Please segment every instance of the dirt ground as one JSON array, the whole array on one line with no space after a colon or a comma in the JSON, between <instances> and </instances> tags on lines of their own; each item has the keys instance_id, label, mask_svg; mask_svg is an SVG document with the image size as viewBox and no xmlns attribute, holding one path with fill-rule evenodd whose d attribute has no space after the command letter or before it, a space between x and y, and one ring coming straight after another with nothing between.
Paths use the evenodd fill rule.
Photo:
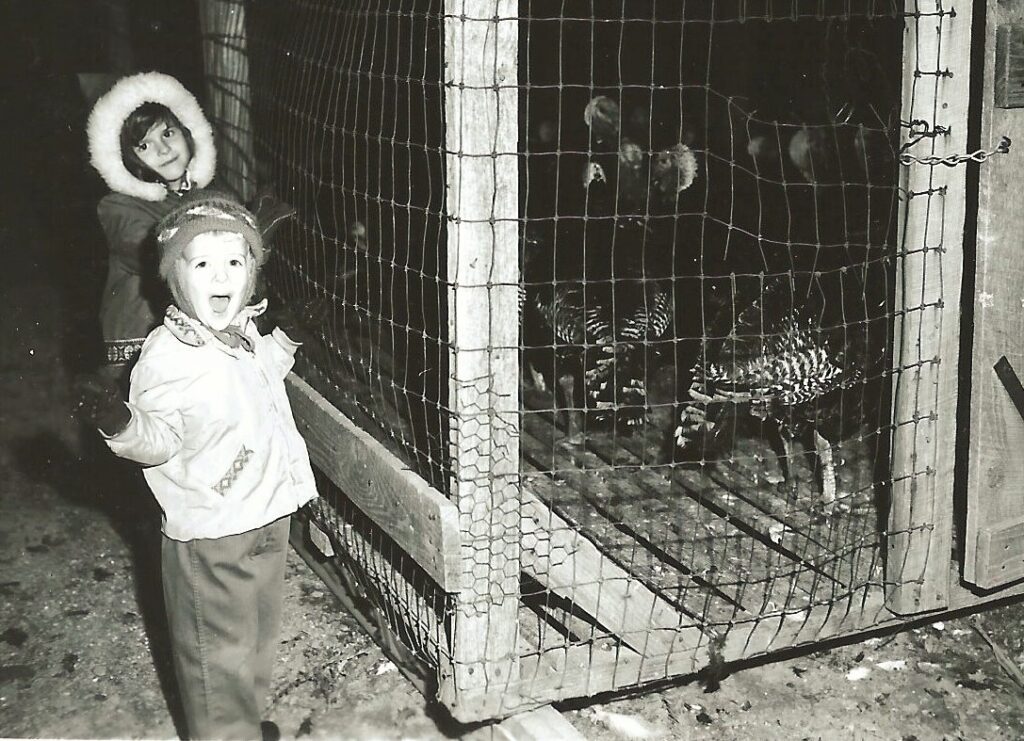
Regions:
<instances>
[{"instance_id":1,"label":"dirt ground","mask_svg":"<svg viewBox=\"0 0 1024 741\"><path fill-rule=\"evenodd\" d=\"M68 378L89 360L83 353L93 316L84 310L93 294L95 233L89 189L73 197L28 183L30 170L23 178L4 177L0 205L0 460L0 736L15 738L175 738L180 730L159 601L157 513L135 473L113 462L69 415ZM978 619L962 618L743 669L726 678L714 693L694 681L624 699L599 698L560 708L565 719L586 738L751 739L1024 739L1024 607L1011 603L986 612ZM285 619L269 714L289 738L358 739L503 738L489 727L463 728L418 693L295 554L289 559ZM84 178L79 161L70 168Z\"/></svg>"}]
</instances>

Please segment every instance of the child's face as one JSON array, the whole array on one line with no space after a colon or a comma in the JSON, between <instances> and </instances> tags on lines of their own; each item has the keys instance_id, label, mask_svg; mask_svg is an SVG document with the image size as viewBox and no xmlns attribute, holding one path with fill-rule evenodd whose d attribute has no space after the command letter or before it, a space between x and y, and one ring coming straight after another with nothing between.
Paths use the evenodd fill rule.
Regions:
<instances>
[{"instance_id":1,"label":"child's face","mask_svg":"<svg viewBox=\"0 0 1024 741\"><path fill-rule=\"evenodd\" d=\"M184 176L191 159L191 154L188 142L181 128L158 120L134 147L134 151L141 161L167 183L172 185L179 183Z\"/></svg>"},{"instance_id":2,"label":"child's face","mask_svg":"<svg viewBox=\"0 0 1024 741\"><path fill-rule=\"evenodd\" d=\"M178 265L178 286L183 298L191 304L197 319L212 329L223 330L234 321L248 295L252 259L248 244L241 235L228 232L208 232L197 235L187 246Z\"/></svg>"}]
</instances>

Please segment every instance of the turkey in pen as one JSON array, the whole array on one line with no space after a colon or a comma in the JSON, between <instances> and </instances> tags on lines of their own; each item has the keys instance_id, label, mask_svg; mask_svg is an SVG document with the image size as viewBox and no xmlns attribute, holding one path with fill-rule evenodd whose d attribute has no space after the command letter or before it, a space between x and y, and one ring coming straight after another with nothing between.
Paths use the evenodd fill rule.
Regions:
<instances>
[{"instance_id":1,"label":"turkey in pen","mask_svg":"<svg viewBox=\"0 0 1024 741\"><path fill-rule=\"evenodd\" d=\"M520 293L524 360L538 389L555 393L555 409L566 412L568 443L581 442L584 428L630 432L648 420L647 383L653 362L660 356L658 345L667 341L673 314L671 287L666 281L646 277L643 254L652 248L653 237L639 218L562 220L557 227L550 222L528 224L523 241L523 281Z\"/></svg>"},{"instance_id":2,"label":"turkey in pen","mask_svg":"<svg viewBox=\"0 0 1024 741\"><path fill-rule=\"evenodd\" d=\"M700 357L692 369L692 381L680 410L674 437L679 457L703 456L700 445L718 442L725 412L734 411L740 423L745 416L759 422L777 455L784 480L793 485L792 442L800 442L817 463L822 511L830 515L835 509L838 493L835 446L874 415L881 396L879 364L884 353L879 345L886 335L866 318L871 302L853 288L861 282L850 278L847 272L794 279L789 274L765 279L755 276L758 295L733 319L719 322L702 349ZM824 283L834 282L847 293L825 292Z\"/></svg>"}]
</instances>

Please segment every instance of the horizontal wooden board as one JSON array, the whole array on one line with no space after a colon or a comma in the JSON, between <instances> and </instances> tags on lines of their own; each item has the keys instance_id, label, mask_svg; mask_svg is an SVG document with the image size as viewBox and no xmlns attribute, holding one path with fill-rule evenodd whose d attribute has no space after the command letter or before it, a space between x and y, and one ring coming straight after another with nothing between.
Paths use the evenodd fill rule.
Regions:
<instances>
[{"instance_id":1,"label":"horizontal wooden board","mask_svg":"<svg viewBox=\"0 0 1024 741\"><path fill-rule=\"evenodd\" d=\"M355 505L395 541L445 592L458 591L462 571L458 512L455 506L367 433L353 423L300 377L290 373L287 385L297 425L306 442L313 463L327 475Z\"/></svg>"},{"instance_id":2,"label":"horizontal wooden board","mask_svg":"<svg viewBox=\"0 0 1024 741\"><path fill-rule=\"evenodd\" d=\"M1024 518L1013 521L990 525L980 530L977 537L977 548L974 561L975 565L974 581L981 588L993 588L1024 577Z\"/></svg>"}]
</instances>

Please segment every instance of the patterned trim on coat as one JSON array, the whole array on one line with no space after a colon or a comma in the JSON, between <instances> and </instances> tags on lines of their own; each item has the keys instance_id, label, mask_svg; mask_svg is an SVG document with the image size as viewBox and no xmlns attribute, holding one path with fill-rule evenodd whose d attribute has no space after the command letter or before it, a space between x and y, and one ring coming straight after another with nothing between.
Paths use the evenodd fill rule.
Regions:
<instances>
[{"instance_id":1,"label":"patterned trim on coat","mask_svg":"<svg viewBox=\"0 0 1024 741\"><path fill-rule=\"evenodd\" d=\"M146 338L137 338L124 340L108 341L104 343L105 349L106 363L113 365L124 365L133 361L139 355Z\"/></svg>"},{"instance_id":2,"label":"patterned trim on coat","mask_svg":"<svg viewBox=\"0 0 1024 741\"><path fill-rule=\"evenodd\" d=\"M243 470L253 455L253 451L247 448L243 445L227 473L212 488L223 496L234 483Z\"/></svg>"}]
</instances>

